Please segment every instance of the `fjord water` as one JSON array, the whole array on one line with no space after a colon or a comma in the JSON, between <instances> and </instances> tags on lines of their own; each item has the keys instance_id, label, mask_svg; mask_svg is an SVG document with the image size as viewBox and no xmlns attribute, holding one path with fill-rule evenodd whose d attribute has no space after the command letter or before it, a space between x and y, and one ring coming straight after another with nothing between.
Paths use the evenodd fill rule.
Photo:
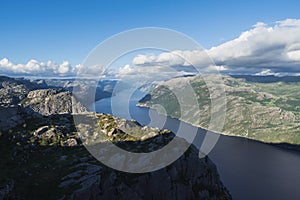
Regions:
<instances>
[{"instance_id":1,"label":"fjord water","mask_svg":"<svg viewBox=\"0 0 300 200\"><path fill-rule=\"evenodd\" d=\"M219 173L223 182L230 192L234 199L250 200L267 199L277 200L288 199L300 199L300 152L292 151L248 139L221 135L213 150L208 155L216 165ZM112 114L111 103L113 100L115 105L113 114L121 118L134 119L143 125L148 125L150 121L150 116L157 122L165 121L163 128L169 129L175 133L179 125L179 120L157 114L153 109L137 107L136 104L141 97L138 95L129 101L129 109L131 117L128 117L127 112L128 106L123 106L122 92L113 97L100 100L95 103L95 108L98 113L107 113ZM197 134L193 143L196 147L200 147L206 131L200 128L197 128ZM184 127L187 132L193 132L197 127L183 123ZM151 126L156 126L155 123Z\"/></svg>"}]
</instances>

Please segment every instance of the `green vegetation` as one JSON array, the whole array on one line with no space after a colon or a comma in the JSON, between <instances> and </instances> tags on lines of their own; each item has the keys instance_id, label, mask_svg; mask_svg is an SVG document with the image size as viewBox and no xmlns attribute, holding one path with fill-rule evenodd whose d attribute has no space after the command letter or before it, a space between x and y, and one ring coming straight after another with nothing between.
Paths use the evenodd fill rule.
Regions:
<instances>
[{"instance_id":1,"label":"green vegetation","mask_svg":"<svg viewBox=\"0 0 300 200\"><path fill-rule=\"evenodd\" d=\"M165 110L166 111L166 115L175 117L176 118L180 118L181 114L181 113L180 109L173 109L179 107L179 104L177 99L174 93L166 87L163 85L161 85L155 90L160 91L160 97L159 99L153 98L151 98L151 101L147 102L152 107L153 107L157 104L161 104Z\"/></svg>"},{"instance_id":2,"label":"green vegetation","mask_svg":"<svg viewBox=\"0 0 300 200\"><path fill-rule=\"evenodd\" d=\"M277 82L269 83L261 83L247 82L243 79L234 78L227 76L223 76L224 86L226 93L227 104L225 124L222 133L230 135L245 137L266 142L277 143L283 143L300 144L300 83L296 82L292 83ZM159 104L163 106L168 110L167 115L177 118L181 118L178 112L181 108L170 92L167 88L176 85L182 88L183 79L187 79L193 88L198 98L199 108L201 113L198 115L194 115L198 108L194 105L190 105L190 109L186 111L190 117L186 117L184 121L206 128L208 128L211 115L211 103L209 91L205 83L201 77L184 78L177 78L177 80L167 81L163 83L150 92L151 98L139 104L143 106L153 107L154 104ZM193 117L200 115L200 119Z\"/></svg>"}]
</instances>

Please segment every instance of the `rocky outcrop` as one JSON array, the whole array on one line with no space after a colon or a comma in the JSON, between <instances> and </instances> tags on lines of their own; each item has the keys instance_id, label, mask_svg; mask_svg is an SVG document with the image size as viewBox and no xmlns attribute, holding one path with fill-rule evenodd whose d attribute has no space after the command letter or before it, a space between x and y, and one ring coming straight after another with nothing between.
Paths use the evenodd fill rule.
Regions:
<instances>
[{"instance_id":1,"label":"rocky outcrop","mask_svg":"<svg viewBox=\"0 0 300 200\"><path fill-rule=\"evenodd\" d=\"M69 138L71 139L67 139L63 144L65 146L70 146L68 147L73 146L77 146L78 144L76 139L74 138Z\"/></svg>"},{"instance_id":2,"label":"rocky outcrop","mask_svg":"<svg viewBox=\"0 0 300 200\"><path fill-rule=\"evenodd\" d=\"M113 91L116 81L114 80L103 80L99 81L95 80L87 80L83 79L79 80L73 79L49 79L45 80L39 79L12 78L3 76L0 76L0 104L6 103L7 104L17 104L26 97L29 91L39 89L50 89L48 88L56 89L60 89L62 88L72 93L75 88L77 94L76 99L82 102L82 98L88 95L92 98L84 98L86 105L83 106L88 106L95 101L112 96ZM96 94L93 96L89 94Z\"/></svg>"},{"instance_id":3,"label":"rocky outcrop","mask_svg":"<svg viewBox=\"0 0 300 200\"><path fill-rule=\"evenodd\" d=\"M104 98L111 97L113 93L114 85L115 87L116 81L114 80L102 80L80 79L48 79L44 81L48 88L63 88L68 91L73 92L75 89L76 93L76 99L77 99L81 102L87 107L92 103L99 100ZM85 98L88 96L90 98ZM42 81L44 80L39 80Z\"/></svg>"},{"instance_id":4,"label":"rocky outcrop","mask_svg":"<svg viewBox=\"0 0 300 200\"><path fill-rule=\"evenodd\" d=\"M96 165L91 163L92 158L87 158L85 163L80 162L73 167L73 171L61 179L62 183L58 186L64 190L72 190L71 188L79 188L73 190L69 195L65 195L62 199L149 199L232 199L226 188L221 183L214 164L208 159L199 159L196 148L191 147L182 157L172 164L160 170L148 173L140 174L130 174L109 169L105 167Z\"/></svg>"},{"instance_id":5,"label":"rocky outcrop","mask_svg":"<svg viewBox=\"0 0 300 200\"><path fill-rule=\"evenodd\" d=\"M86 108L71 95L71 92L65 90L61 88L49 89L40 89L48 86L42 81L32 81L20 78L0 77L0 131L7 131L13 128L17 128L19 126L27 125L23 123L28 119L32 118L32 114L35 117L50 116L48 115L62 114L81 113L86 111Z\"/></svg>"},{"instance_id":6,"label":"rocky outcrop","mask_svg":"<svg viewBox=\"0 0 300 200\"><path fill-rule=\"evenodd\" d=\"M24 107L42 115L49 116L49 115L58 114L65 114L86 112L87 111L85 107L78 102L77 102L73 99L75 103L73 105L72 102L72 98L73 98L70 92L62 89L39 89L41 90L36 90L30 91L25 99L23 99L22 104Z\"/></svg>"},{"instance_id":7,"label":"rocky outcrop","mask_svg":"<svg viewBox=\"0 0 300 200\"><path fill-rule=\"evenodd\" d=\"M20 78L12 78L1 76L0 77L0 114L1 112L0 119L0 131L6 131L8 130L24 123L24 117L23 108L19 105L20 101L26 97L30 90L34 89L35 88L39 88L40 85L37 83L33 83L28 80L27 80Z\"/></svg>"},{"instance_id":8,"label":"rocky outcrop","mask_svg":"<svg viewBox=\"0 0 300 200\"><path fill-rule=\"evenodd\" d=\"M39 86L23 79L19 79L11 78L0 76L0 104L4 104L15 105L19 103L23 98L25 98L28 93L31 89L36 88Z\"/></svg>"}]
</instances>

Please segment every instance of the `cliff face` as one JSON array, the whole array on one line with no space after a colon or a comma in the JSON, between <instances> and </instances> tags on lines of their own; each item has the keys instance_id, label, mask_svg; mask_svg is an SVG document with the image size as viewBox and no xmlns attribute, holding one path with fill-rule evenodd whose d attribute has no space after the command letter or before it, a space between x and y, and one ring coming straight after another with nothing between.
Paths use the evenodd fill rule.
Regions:
<instances>
[{"instance_id":1,"label":"cliff face","mask_svg":"<svg viewBox=\"0 0 300 200\"><path fill-rule=\"evenodd\" d=\"M62 89L43 89L39 90L34 90L29 92L26 98L23 99L21 103L25 108L29 108L29 109L42 115L49 116L49 115L58 114L68 114L72 113L72 107L74 110L74 112L78 113L82 112L86 112L87 110L85 107L78 102L74 104L72 104L72 98L73 98L70 92Z\"/></svg>"},{"instance_id":2,"label":"cliff face","mask_svg":"<svg viewBox=\"0 0 300 200\"><path fill-rule=\"evenodd\" d=\"M0 146L1 157L0 168L0 199L7 198L20 199L111 199L231 199L230 195L220 180L215 165L207 158L199 159L197 150L192 146L176 161L170 165L157 171L140 174L132 174L118 171L105 166L93 157L82 144L103 145L110 141L122 148L134 152L150 152L161 148L174 138L174 134L169 131L140 126L137 122L120 119L110 115L90 113L72 113L71 96L70 92L58 89L51 89L35 90L29 89L24 93L24 98L17 101L21 105L6 104L1 108L7 118L15 118L19 125L12 124L9 129L4 129L9 121L2 120ZM113 153L109 148L101 148L100 154L114 160L121 165L131 160L122 159ZM75 128L72 115L80 116L83 120L79 126L79 131ZM187 144L184 140L178 140L178 149ZM97 127L91 127L87 122L96 121ZM80 111L85 111L84 107L78 103ZM168 155L160 155L161 160Z\"/></svg>"},{"instance_id":3,"label":"cliff face","mask_svg":"<svg viewBox=\"0 0 300 200\"><path fill-rule=\"evenodd\" d=\"M46 87L45 83L40 81L35 82L20 78L11 78L2 76L0 79L0 114L1 112L0 121L0 129L6 131L10 129L14 128L24 123L24 118L26 118L30 115L35 115L46 116L56 114L69 114L73 112L78 113L85 112L86 108L79 102L76 101L72 96L70 92L65 90L61 88L47 89L39 89Z\"/></svg>"},{"instance_id":4,"label":"cliff face","mask_svg":"<svg viewBox=\"0 0 300 200\"><path fill-rule=\"evenodd\" d=\"M22 106L18 105L21 100L25 98L30 90L39 87L38 84L31 83L30 81L26 81L23 79L19 79L11 78L0 76L0 114L1 112L0 119L0 130L4 130L6 131L19 125L23 123L24 122L23 117L23 111Z\"/></svg>"},{"instance_id":5,"label":"cliff face","mask_svg":"<svg viewBox=\"0 0 300 200\"><path fill-rule=\"evenodd\" d=\"M6 77L0 77L0 104L10 104L8 105L16 104L20 101L26 96L30 89L34 87L34 85L29 82L27 84L17 79L10 78Z\"/></svg>"},{"instance_id":6,"label":"cliff face","mask_svg":"<svg viewBox=\"0 0 300 200\"><path fill-rule=\"evenodd\" d=\"M110 169L102 165L98 165L92 158L86 156L83 160L87 162L78 162L67 175L62 178L59 187L64 190L70 191L69 194L64 196L65 199L229 199L231 198L227 190L221 183L214 164L208 159L199 159L197 155L197 150L191 147L187 152L171 165L154 172L141 174L130 174ZM123 165L122 160L116 161ZM150 140L156 140L156 137ZM80 189L75 189L77 187Z\"/></svg>"}]
</instances>

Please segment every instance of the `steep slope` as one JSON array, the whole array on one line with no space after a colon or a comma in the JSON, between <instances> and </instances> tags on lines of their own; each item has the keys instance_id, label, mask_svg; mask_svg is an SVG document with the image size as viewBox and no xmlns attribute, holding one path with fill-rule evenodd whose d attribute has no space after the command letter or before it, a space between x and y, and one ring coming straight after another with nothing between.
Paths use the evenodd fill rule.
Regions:
<instances>
[{"instance_id":1,"label":"steep slope","mask_svg":"<svg viewBox=\"0 0 300 200\"><path fill-rule=\"evenodd\" d=\"M24 122L23 117L23 110L21 106L19 105L20 101L26 97L30 90L37 89L41 87L41 85L37 83L33 83L28 80L27 80L20 78L11 78L3 76L0 76L0 114L1 112L0 119L0 130L8 130L14 127L23 123Z\"/></svg>"},{"instance_id":2,"label":"steep slope","mask_svg":"<svg viewBox=\"0 0 300 200\"><path fill-rule=\"evenodd\" d=\"M296 82L292 83L275 82L269 83L262 83L248 82L243 79L238 79L227 76L223 76L224 85L223 86L226 92L227 103L225 124L222 133L230 135L245 137L266 142L300 144L300 89L300 83ZM186 78L177 78L164 82L159 85L140 101L139 105L152 107L157 104L161 104L165 109L168 115L177 118L181 118L180 107L176 98L169 88L176 87L183 87L184 80L191 84L198 98L199 110L196 105L190 105L190 107L186 112L190 117L185 118L185 121L204 128L208 128L209 122L211 115L211 106L209 90L201 77L190 77ZM194 117L197 109L199 113L200 119Z\"/></svg>"},{"instance_id":3,"label":"steep slope","mask_svg":"<svg viewBox=\"0 0 300 200\"><path fill-rule=\"evenodd\" d=\"M21 78L11 78L3 76L0 76L0 104L4 104L15 105L19 103L23 98L25 98L29 91L35 89L41 88L41 85L29 81Z\"/></svg>"}]
</instances>

